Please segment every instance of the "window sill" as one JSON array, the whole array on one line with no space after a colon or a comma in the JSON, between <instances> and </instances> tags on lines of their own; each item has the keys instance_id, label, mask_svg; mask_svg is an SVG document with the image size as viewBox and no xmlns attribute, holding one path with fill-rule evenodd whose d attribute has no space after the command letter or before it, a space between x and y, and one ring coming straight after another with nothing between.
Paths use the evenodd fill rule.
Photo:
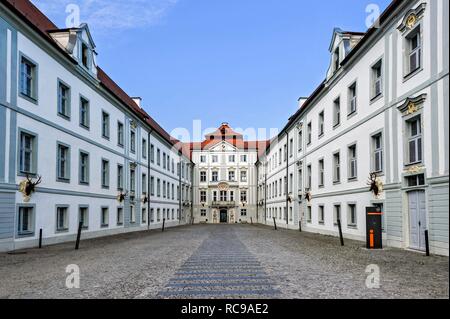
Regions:
<instances>
[{"instance_id":1,"label":"window sill","mask_svg":"<svg viewBox=\"0 0 450 319\"><path fill-rule=\"evenodd\" d=\"M106 225L101 225L101 228L108 228L109 226L109 224L104 224Z\"/></svg>"},{"instance_id":2,"label":"window sill","mask_svg":"<svg viewBox=\"0 0 450 319\"><path fill-rule=\"evenodd\" d=\"M324 133L323 133L319 135L318 138L319 140L323 138L324 137Z\"/></svg>"},{"instance_id":3,"label":"window sill","mask_svg":"<svg viewBox=\"0 0 450 319\"><path fill-rule=\"evenodd\" d=\"M409 80L415 76L416 75L422 72L423 71L423 67L421 65L420 67L412 71L405 75L404 75L403 79L403 83L407 82Z\"/></svg>"},{"instance_id":4,"label":"window sill","mask_svg":"<svg viewBox=\"0 0 450 319\"><path fill-rule=\"evenodd\" d=\"M84 182L80 181L79 184L79 185L84 186L89 186L90 185L89 182Z\"/></svg>"},{"instance_id":5,"label":"window sill","mask_svg":"<svg viewBox=\"0 0 450 319\"><path fill-rule=\"evenodd\" d=\"M338 123L333 125L333 130L335 130L341 126L341 123Z\"/></svg>"},{"instance_id":6,"label":"window sill","mask_svg":"<svg viewBox=\"0 0 450 319\"><path fill-rule=\"evenodd\" d=\"M348 178L348 182L357 182L358 180L358 178L356 177L351 177L353 178Z\"/></svg>"},{"instance_id":7,"label":"window sill","mask_svg":"<svg viewBox=\"0 0 450 319\"><path fill-rule=\"evenodd\" d=\"M56 182L57 180L57 182L69 184L70 183L70 179L58 178L57 178Z\"/></svg>"},{"instance_id":8,"label":"window sill","mask_svg":"<svg viewBox=\"0 0 450 319\"><path fill-rule=\"evenodd\" d=\"M90 131L90 127L82 124L80 122L79 126L84 129L88 131Z\"/></svg>"},{"instance_id":9,"label":"window sill","mask_svg":"<svg viewBox=\"0 0 450 319\"><path fill-rule=\"evenodd\" d=\"M31 178L35 178L37 177L37 173L33 173L29 172L30 173L24 172L18 172L17 175L23 177L27 177L27 176Z\"/></svg>"},{"instance_id":10,"label":"window sill","mask_svg":"<svg viewBox=\"0 0 450 319\"><path fill-rule=\"evenodd\" d=\"M347 115L347 119L350 119L356 116L357 115L357 111L353 111L355 112L350 113Z\"/></svg>"},{"instance_id":11,"label":"window sill","mask_svg":"<svg viewBox=\"0 0 450 319\"><path fill-rule=\"evenodd\" d=\"M57 114L58 116L59 117L65 120L70 122L71 120L70 115L66 115L58 112Z\"/></svg>"},{"instance_id":12,"label":"window sill","mask_svg":"<svg viewBox=\"0 0 450 319\"><path fill-rule=\"evenodd\" d=\"M124 145L119 143L116 145L121 148L124 148Z\"/></svg>"},{"instance_id":13,"label":"window sill","mask_svg":"<svg viewBox=\"0 0 450 319\"><path fill-rule=\"evenodd\" d=\"M376 102L382 98L383 97L383 93L379 93L379 94L375 96L370 99L370 105L374 104Z\"/></svg>"},{"instance_id":14,"label":"window sill","mask_svg":"<svg viewBox=\"0 0 450 319\"><path fill-rule=\"evenodd\" d=\"M341 181L335 181L334 180L333 185L340 185L341 183Z\"/></svg>"},{"instance_id":15,"label":"window sill","mask_svg":"<svg viewBox=\"0 0 450 319\"><path fill-rule=\"evenodd\" d=\"M20 232L16 235L20 238L25 238L32 237L34 236L34 232Z\"/></svg>"},{"instance_id":16,"label":"window sill","mask_svg":"<svg viewBox=\"0 0 450 319\"><path fill-rule=\"evenodd\" d=\"M117 226L123 226L123 222L119 223L117 223Z\"/></svg>"},{"instance_id":17,"label":"window sill","mask_svg":"<svg viewBox=\"0 0 450 319\"><path fill-rule=\"evenodd\" d=\"M346 226L348 227L348 228L353 230L357 230L357 225L355 224L351 224Z\"/></svg>"},{"instance_id":18,"label":"window sill","mask_svg":"<svg viewBox=\"0 0 450 319\"><path fill-rule=\"evenodd\" d=\"M111 189L109 187L109 186L102 185L102 189L107 190Z\"/></svg>"},{"instance_id":19,"label":"window sill","mask_svg":"<svg viewBox=\"0 0 450 319\"><path fill-rule=\"evenodd\" d=\"M66 228L64 229L58 229L57 228L56 233L66 233L70 230Z\"/></svg>"},{"instance_id":20,"label":"window sill","mask_svg":"<svg viewBox=\"0 0 450 319\"><path fill-rule=\"evenodd\" d=\"M110 141L110 137L103 135L102 134L102 138L107 140Z\"/></svg>"},{"instance_id":21,"label":"window sill","mask_svg":"<svg viewBox=\"0 0 450 319\"><path fill-rule=\"evenodd\" d=\"M89 229L89 227L87 226L82 226L82 228L81 229L85 231Z\"/></svg>"},{"instance_id":22,"label":"window sill","mask_svg":"<svg viewBox=\"0 0 450 319\"><path fill-rule=\"evenodd\" d=\"M319 222L318 224L323 226L324 225L326 224L323 222Z\"/></svg>"},{"instance_id":23,"label":"window sill","mask_svg":"<svg viewBox=\"0 0 450 319\"><path fill-rule=\"evenodd\" d=\"M38 99L31 96L29 96L23 93L19 93L19 97L20 97L36 105L38 105Z\"/></svg>"}]
</instances>

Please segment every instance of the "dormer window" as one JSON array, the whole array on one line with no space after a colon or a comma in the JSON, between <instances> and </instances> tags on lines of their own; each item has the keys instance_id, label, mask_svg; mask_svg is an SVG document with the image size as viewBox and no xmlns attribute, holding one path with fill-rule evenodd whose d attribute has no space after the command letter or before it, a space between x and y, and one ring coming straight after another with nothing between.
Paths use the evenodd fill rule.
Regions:
<instances>
[{"instance_id":1,"label":"dormer window","mask_svg":"<svg viewBox=\"0 0 450 319\"><path fill-rule=\"evenodd\" d=\"M82 46L81 59L82 63L85 68L89 69L89 49L87 45L83 43Z\"/></svg>"},{"instance_id":2,"label":"dormer window","mask_svg":"<svg viewBox=\"0 0 450 319\"><path fill-rule=\"evenodd\" d=\"M340 52L339 47L337 48L336 49L334 53L334 72L335 72L339 69L340 65Z\"/></svg>"}]
</instances>

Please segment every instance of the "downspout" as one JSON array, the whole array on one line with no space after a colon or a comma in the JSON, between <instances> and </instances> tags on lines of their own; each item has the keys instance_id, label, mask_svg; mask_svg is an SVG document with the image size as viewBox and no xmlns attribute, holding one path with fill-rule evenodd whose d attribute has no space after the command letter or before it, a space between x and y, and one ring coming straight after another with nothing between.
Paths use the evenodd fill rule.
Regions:
<instances>
[{"instance_id":1,"label":"downspout","mask_svg":"<svg viewBox=\"0 0 450 319\"><path fill-rule=\"evenodd\" d=\"M151 222L151 157L150 159L151 153L151 134L153 131L151 128L148 133L147 152L148 169L147 184L147 196L148 200L147 205L148 206L147 211L147 218L148 230L150 230Z\"/></svg>"},{"instance_id":2,"label":"downspout","mask_svg":"<svg viewBox=\"0 0 450 319\"><path fill-rule=\"evenodd\" d=\"M289 134L287 130L286 135L286 183L285 187L286 191L286 223L288 229L289 221Z\"/></svg>"},{"instance_id":3,"label":"downspout","mask_svg":"<svg viewBox=\"0 0 450 319\"><path fill-rule=\"evenodd\" d=\"M191 176L190 182L191 184L190 190L191 200L191 209L190 216L192 221L193 216L194 200L194 168L195 164L194 164L191 159L191 164L192 166L190 174Z\"/></svg>"},{"instance_id":4,"label":"downspout","mask_svg":"<svg viewBox=\"0 0 450 319\"><path fill-rule=\"evenodd\" d=\"M267 183L268 169L267 160L264 168L264 190L265 198L264 202L265 218L265 224L267 224ZM265 155L266 161L267 159L267 157Z\"/></svg>"},{"instance_id":5,"label":"downspout","mask_svg":"<svg viewBox=\"0 0 450 319\"><path fill-rule=\"evenodd\" d=\"M259 219L259 165L256 165L256 181L257 179L256 186L256 220L258 223Z\"/></svg>"},{"instance_id":6,"label":"downspout","mask_svg":"<svg viewBox=\"0 0 450 319\"><path fill-rule=\"evenodd\" d=\"M179 163L178 167L179 183L179 190L178 195L179 193L179 223L181 223L182 209L182 195L183 197L182 190L182 181L181 177L182 165L182 156L180 151L179 153Z\"/></svg>"}]
</instances>

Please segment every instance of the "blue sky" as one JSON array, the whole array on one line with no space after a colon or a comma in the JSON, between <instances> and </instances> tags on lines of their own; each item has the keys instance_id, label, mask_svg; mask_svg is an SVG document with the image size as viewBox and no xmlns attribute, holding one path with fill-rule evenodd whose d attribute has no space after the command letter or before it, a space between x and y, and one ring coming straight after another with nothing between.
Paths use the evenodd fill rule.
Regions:
<instances>
[{"instance_id":1,"label":"blue sky","mask_svg":"<svg viewBox=\"0 0 450 319\"><path fill-rule=\"evenodd\" d=\"M282 128L297 108L297 99L301 96L308 96L324 78L329 62L328 48L334 27L355 31L366 31L366 9L369 4L377 4L383 11L391 0L332 0L312 1L290 0L72 0L32 0L60 27L65 27L66 5L72 3L80 6L81 22L88 21L97 46L99 64L130 96L142 96L145 110L169 132L178 127L192 129L192 120L202 120L202 128L216 127L225 121L235 128Z\"/></svg>"}]
</instances>

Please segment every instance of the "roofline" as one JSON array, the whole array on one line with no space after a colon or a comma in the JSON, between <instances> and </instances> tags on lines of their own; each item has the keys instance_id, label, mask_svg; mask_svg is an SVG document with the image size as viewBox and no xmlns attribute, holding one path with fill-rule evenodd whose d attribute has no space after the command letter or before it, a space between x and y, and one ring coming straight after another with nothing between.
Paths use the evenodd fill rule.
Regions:
<instances>
[{"instance_id":1,"label":"roofline","mask_svg":"<svg viewBox=\"0 0 450 319\"><path fill-rule=\"evenodd\" d=\"M367 32L363 33L364 35L355 47L350 52L342 62L341 65L342 67L346 65L350 61L352 57L356 55L368 41L372 39L380 28L374 27L377 25L383 25L390 17L392 13L399 8L402 4L407 2L404 0L393 0L380 16L378 20L374 24ZM318 96L327 88L325 84L327 80L324 80L315 90L311 96L305 101L300 109L290 117L288 122L280 132L277 137L280 138L282 137L298 118L301 115L306 111L313 102L317 96ZM267 148L268 150L273 143L273 139Z\"/></svg>"}]
</instances>

